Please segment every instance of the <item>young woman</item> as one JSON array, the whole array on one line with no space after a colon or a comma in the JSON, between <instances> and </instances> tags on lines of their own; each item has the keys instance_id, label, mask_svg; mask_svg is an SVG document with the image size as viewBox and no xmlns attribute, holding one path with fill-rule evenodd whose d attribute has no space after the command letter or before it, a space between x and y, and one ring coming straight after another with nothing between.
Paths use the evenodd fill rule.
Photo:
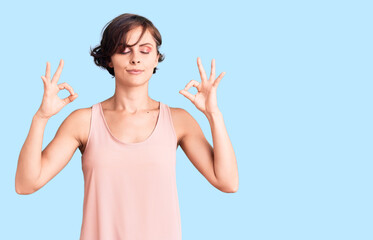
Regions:
<instances>
[{"instance_id":1,"label":"young woman","mask_svg":"<svg viewBox=\"0 0 373 240\"><path fill-rule=\"evenodd\" d=\"M223 117L217 106L216 90L224 72L215 79L215 61L212 59L211 74L208 80L199 57L197 61L202 82L190 81L180 93L190 100L207 117L211 127L214 149L207 141L198 123L188 112L181 108L173 108L148 96L148 84L151 77L156 72L158 63L165 58L159 51L162 42L161 35L151 21L141 16L133 14L122 14L111 21L103 33L101 44L91 51L95 64L106 69L115 79L115 91L113 96L88 108L75 110L63 121L54 138L42 152L43 134L47 121L78 96L70 85L66 83L57 84L63 67L63 59L51 80L50 65L47 61L46 74L42 78L44 85L44 94L41 105L33 118L30 130L19 156L16 177L16 191L20 194L30 194L41 188L62 170L71 159L78 147L82 154L82 166L84 177L84 190L83 217L80 239L86 240L105 239L153 239L172 240L181 239L181 226L175 173L176 151L179 145L196 168L217 189L229 193L236 192L238 188L238 172L236 158L224 124ZM63 89L67 89L71 95L61 100L56 94ZM196 95L189 94L188 89L193 86L199 91Z\"/></svg>"}]
</instances>

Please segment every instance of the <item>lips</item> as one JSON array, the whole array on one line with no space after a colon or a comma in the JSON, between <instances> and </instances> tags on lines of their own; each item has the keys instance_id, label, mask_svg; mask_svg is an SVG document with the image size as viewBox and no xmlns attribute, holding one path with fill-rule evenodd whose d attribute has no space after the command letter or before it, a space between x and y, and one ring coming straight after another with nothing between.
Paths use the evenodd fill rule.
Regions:
<instances>
[{"instance_id":1,"label":"lips","mask_svg":"<svg viewBox=\"0 0 373 240\"><path fill-rule=\"evenodd\" d=\"M139 74L143 72L143 70L139 70L135 69L137 70L127 70L128 73L133 74Z\"/></svg>"}]
</instances>

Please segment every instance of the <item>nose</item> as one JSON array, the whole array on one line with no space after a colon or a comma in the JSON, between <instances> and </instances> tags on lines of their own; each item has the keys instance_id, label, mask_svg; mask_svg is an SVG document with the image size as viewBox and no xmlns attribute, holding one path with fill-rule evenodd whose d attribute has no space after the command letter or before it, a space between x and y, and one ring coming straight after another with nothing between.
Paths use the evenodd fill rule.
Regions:
<instances>
[{"instance_id":1,"label":"nose","mask_svg":"<svg viewBox=\"0 0 373 240\"><path fill-rule=\"evenodd\" d=\"M132 55L131 53L132 57L130 58L130 62L131 64L140 63L140 58L138 54L137 53L133 53Z\"/></svg>"}]
</instances>

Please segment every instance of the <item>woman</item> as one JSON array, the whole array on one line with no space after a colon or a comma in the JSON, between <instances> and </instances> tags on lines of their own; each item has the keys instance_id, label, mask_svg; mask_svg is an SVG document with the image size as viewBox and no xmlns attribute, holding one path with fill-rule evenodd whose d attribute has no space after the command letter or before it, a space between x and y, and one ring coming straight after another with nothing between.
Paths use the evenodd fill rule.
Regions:
<instances>
[{"instance_id":1,"label":"woman","mask_svg":"<svg viewBox=\"0 0 373 240\"><path fill-rule=\"evenodd\" d=\"M202 82L190 81L180 93L190 100L197 108L205 114L211 125L214 147L209 144L196 120L186 110L179 108L172 108L165 104L151 99L148 95L148 84L152 74L156 73L158 63L165 58L159 51L162 42L161 35L151 21L141 16L133 14L122 14L111 21L103 33L101 45L91 51L95 64L106 69L115 79L115 92L112 97L91 107L75 110L63 121L54 138L45 149L41 151L44 130L48 119L57 113L65 106L76 99L78 95L68 83L57 84L63 67L63 59L51 80L50 77L50 65L47 61L46 74L42 78L44 85L44 96L40 107L33 118L30 131L20 153L16 176L16 191L20 194L30 194L41 188L63 169L70 160L78 147L82 154L82 165L85 185L83 209L83 219L80 239L181 239L181 227L175 174L176 150L179 145L193 164L213 186L224 192L236 192L238 188L238 172L234 152L225 127L222 115L217 106L216 89L224 73L215 78L215 61L212 61L211 74L208 80L199 57L197 60ZM62 100L56 94L63 89L67 89L71 95ZM199 90L196 95L189 94L188 89L193 86Z\"/></svg>"}]
</instances>

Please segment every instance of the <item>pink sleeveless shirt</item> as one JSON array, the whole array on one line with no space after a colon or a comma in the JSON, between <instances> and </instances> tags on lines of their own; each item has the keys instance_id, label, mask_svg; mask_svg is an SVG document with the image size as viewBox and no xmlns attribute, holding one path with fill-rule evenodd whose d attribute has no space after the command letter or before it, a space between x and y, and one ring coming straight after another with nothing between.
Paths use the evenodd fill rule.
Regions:
<instances>
[{"instance_id":1,"label":"pink sleeveless shirt","mask_svg":"<svg viewBox=\"0 0 373 240\"><path fill-rule=\"evenodd\" d=\"M169 107L161 102L157 123L152 133L145 141L137 143L126 143L122 142L112 135L103 114L101 102L92 105L90 131L85 150L82 155L82 167L84 178L84 191L83 214L81 229L80 240L180 240L182 235L180 215L176 181L176 159L177 139L174 128Z\"/></svg>"}]
</instances>

